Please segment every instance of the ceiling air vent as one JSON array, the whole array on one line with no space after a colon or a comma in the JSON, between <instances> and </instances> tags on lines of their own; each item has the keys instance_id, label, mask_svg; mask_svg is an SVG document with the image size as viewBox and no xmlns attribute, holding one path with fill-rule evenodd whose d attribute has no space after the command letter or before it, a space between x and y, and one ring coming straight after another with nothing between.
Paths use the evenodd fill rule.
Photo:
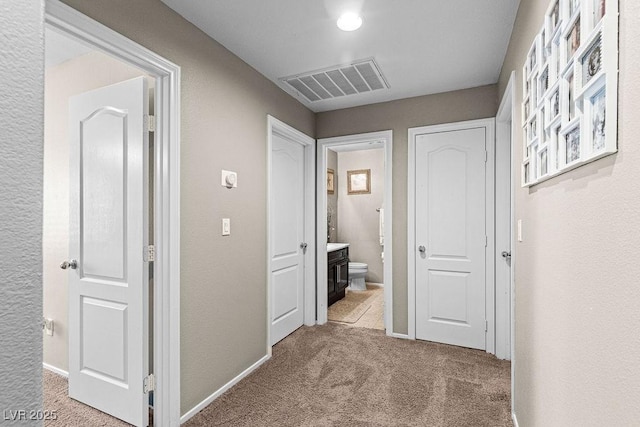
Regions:
<instances>
[{"instance_id":1,"label":"ceiling air vent","mask_svg":"<svg viewBox=\"0 0 640 427\"><path fill-rule=\"evenodd\" d=\"M305 97L308 101L312 102L383 89L390 88L373 58L354 62L349 64L336 66L326 69L280 78L279 80L285 82Z\"/></svg>"}]
</instances>

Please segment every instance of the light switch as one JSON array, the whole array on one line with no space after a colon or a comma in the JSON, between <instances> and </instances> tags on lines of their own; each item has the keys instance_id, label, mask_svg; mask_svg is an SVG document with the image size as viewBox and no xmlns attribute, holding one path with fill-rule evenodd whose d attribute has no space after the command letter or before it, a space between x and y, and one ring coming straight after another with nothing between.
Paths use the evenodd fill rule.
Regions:
<instances>
[{"instance_id":1,"label":"light switch","mask_svg":"<svg viewBox=\"0 0 640 427\"><path fill-rule=\"evenodd\" d=\"M230 218L223 218L222 221L222 235L225 236L229 236L230 234Z\"/></svg>"},{"instance_id":2,"label":"light switch","mask_svg":"<svg viewBox=\"0 0 640 427\"><path fill-rule=\"evenodd\" d=\"M523 241L522 232L522 221L520 218L517 222L517 236L518 242L522 242Z\"/></svg>"}]
</instances>

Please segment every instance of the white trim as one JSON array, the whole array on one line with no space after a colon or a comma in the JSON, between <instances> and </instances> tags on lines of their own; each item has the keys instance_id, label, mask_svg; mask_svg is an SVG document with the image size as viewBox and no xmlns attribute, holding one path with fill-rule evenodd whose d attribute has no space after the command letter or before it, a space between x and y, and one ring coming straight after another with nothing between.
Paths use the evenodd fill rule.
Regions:
<instances>
[{"instance_id":1,"label":"white trim","mask_svg":"<svg viewBox=\"0 0 640 427\"><path fill-rule=\"evenodd\" d=\"M516 413L512 411L511 414L512 419L514 426L515 427L519 427L519 424L517 418Z\"/></svg>"},{"instance_id":2,"label":"white trim","mask_svg":"<svg viewBox=\"0 0 640 427\"><path fill-rule=\"evenodd\" d=\"M496 180L496 240L497 244L495 253L496 265L505 262L501 256L501 250L508 250L513 254L510 263L510 277L507 284L496 275L496 357L508 360L512 358L512 305L511 301L513 280L514 254L513 232L514 216L513 203L514 199L513 154L513 142L514 136L513 117L515 117L515 92L514 88L515 72L512 72L501 102L496 118L496 143L497 157L500 153L503 158L508 159L509 164L507 168L500 170L500 165L496 164L496 174L501 170L503 175L508 172L509 179L505 182L509 185L509 192L506 198L502 197L498 187L500 183ZM501 227L498 223L498 215L502 218L508 217L509 227ZM500 243L509 247L499 247Z\"/></svg>"},{"instance_id":3,"label":"white trim","mask_svg":"<svg viewBox=\"0 0 640 427\"><path fill-rule=\"evenodd\" d=\"M272 239L270 223L271 201L272 143L272 135L276 133L300 144L304 147L305 177L304 189L305 193L304 238L307 245L307 251L305 255L304 302L304 324L308 326L315 325L315 238L315 195L314 191L315 179L315 140L307 135L279 120L271 115L267 115L267 224L267 326L267 351L270 356L272 350L271 341L271 315L272 311L271 296L271 253L271 243Z\"/></svg>"},{"instance_id":4,"label":"white trim","mask_svg":"<svg viewBox=\"0 0 640 427\"><path fill-rule=\"evenodd\" d=\"M488 239L485 261L485 311L488 324L485 344L487 353L495 353L495 261L494 257L495 247L495 137L495 118L488 118L475 120L428 126L409 128L408 133L408 178L407 185L408 209L407 236L408 248L407 252L408 316L408 335L410 339L416 339L416 313L415 240L415 185L416 173L415 156L416 146L415 139L419 134L451 131L481 127L486 128L486 150L488 154L486 166L486 201L485 228Z\"/></svg>"},{"instance_id":5,"label":"white trim","mask_svg":"<svg viewBox=\"0 0 640 427\"><path fill-rule=\"evenodd\" d=\"M327 206L326 172L327 166L327 148L332 147L360 144L376 141L383 142L385 153L385 191L383 204L385 219L384 230L385 236L383 274L384 288L384 323L387 335L393 336L393 205L392 157L393 149L393 134L392 130L383 131L319 139L317 146L317 168L318 172L317 185L317 267L317 316L317 324L323 324L327 322L327 261L326 240Z\"/></svg>"},{"instance_id":6,"label":"white trim","mask_svg":"<svg viewBox=\"0 0 640 427\"><path fill-rule=\"evenodd\" d=\"M180 425L186 422L224 393L253 372L263 364L270 359L271 356L265 355L234 378L212 394L206 398L184 414L180 419Z\"/></svg>"},{"instance_id":7,"label":"white trim","mask_svg":"<svg viewBox=\"0 0 640 427\"><path fill-rule=\"evenodd\" d=\"M57 0L46 0L45 22L48 27L100 50L143 71L156 78L155 114L157 119L155 159L155 204L154 208L156 260L154 264L154 371L157 387L154 393L154 425L159 426L177 425L180 418L180 74L180 67Z\"/></svg>"},{"instance_id":8,"label":"white trim","mask_svg":"<svg viewBox=\"0 0 640 427\"><path fill-rule=\"evenodd\" d=\"M63 370L47 363L43 363L43 368L56 374L65 378L68 378L69 374L68 371Z\"/></svg>"},{"instance_id":9,"label":"white trim","mask_svg":"<svg viewBox=\"0 0 640 427\"><path fill-rule=\"evenodd\" d=\"M511 133L510 137L511 143L511 200L510 204L511 226L511 280L509 286L509 326L510 330L509 339L511 366L511 410L514 418L514 422L517 427L517 421L515 418L515 402L517 397L515 391L515 367L516 363L515 344L515 275L516 258L517 256L514 227L516 220L515 216L516 212L515 207L516 173L519 173L519 168L514 171L515 159L515 127L512 121L516 118L515 109L516 105L515 98L515 71L512 71L505 93L501 102L498 114L498 120L503 121L511 113ZM511 106L510 111L506 109L510 100Z\"/></svg>"},{"instance_id":10,"label":"white trim","mask_svg":"<svg viewBox=\"0 0 640 427\"><path fill-rule=\"evenodd\" d=\"M408 334L393 333L389 335L392 336L390 337L401 339L411 339Z\"/></svg>"}]
</instances>

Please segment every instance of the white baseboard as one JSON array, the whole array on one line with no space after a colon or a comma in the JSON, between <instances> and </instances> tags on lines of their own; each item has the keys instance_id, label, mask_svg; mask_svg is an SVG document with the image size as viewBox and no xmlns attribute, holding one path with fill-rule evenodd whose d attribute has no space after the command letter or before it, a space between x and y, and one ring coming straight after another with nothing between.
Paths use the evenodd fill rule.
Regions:
<instances>
[{"instance_id":1,"label":"white baseboard","mask_svg":"<svg viewBox=\"0 0 640 427\"><path fill-rule=\"evenodd\" d=\"M68 372L56 367L46 363L43 363L43 368L48 370L58 375L68 378L69 374Z\"/></svg>"},{"instance_id":2,"label":"white baseboard","mask_svg":"<svg viewBox=\"0 0 640 427\"><path fill-rule=\"evenodd\" d=\"M186 413L180 418L180 423L183 424L194 416L217 398L255 370L272 357L268 354L267 354L223 386Z\"/></svg>"},{"instance_id":3,"label":"white baseboard","mask_svg":"<svg viewBox=\"0 0 640 427\"><path fill-rule=\"evenodd\" d=\"M515 412L513 412L511 413L514 426L515 427L519 427L519 422L518 424L517 418Z\"/></svg>"}]
</instances>

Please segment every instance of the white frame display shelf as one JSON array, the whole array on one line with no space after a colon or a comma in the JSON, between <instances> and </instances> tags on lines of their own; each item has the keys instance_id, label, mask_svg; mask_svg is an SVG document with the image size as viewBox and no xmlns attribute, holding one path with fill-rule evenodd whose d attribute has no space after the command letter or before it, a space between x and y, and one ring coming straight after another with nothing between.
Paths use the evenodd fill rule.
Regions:
<instances>
[{"instance_id":1,"label":"white frame display shelf","mask_svg":"<svg viewBox=\"0 0 640 427\"><path fill-rule=\"evenodd\" d=\"M544 25L535 38L527 55L523 69L523 91L522 114L523 137L522 186L529 187L582 165L611 154L617 152L618 43L618 0L552 0L546 13Z\"/></svg>"}]
</instances>

